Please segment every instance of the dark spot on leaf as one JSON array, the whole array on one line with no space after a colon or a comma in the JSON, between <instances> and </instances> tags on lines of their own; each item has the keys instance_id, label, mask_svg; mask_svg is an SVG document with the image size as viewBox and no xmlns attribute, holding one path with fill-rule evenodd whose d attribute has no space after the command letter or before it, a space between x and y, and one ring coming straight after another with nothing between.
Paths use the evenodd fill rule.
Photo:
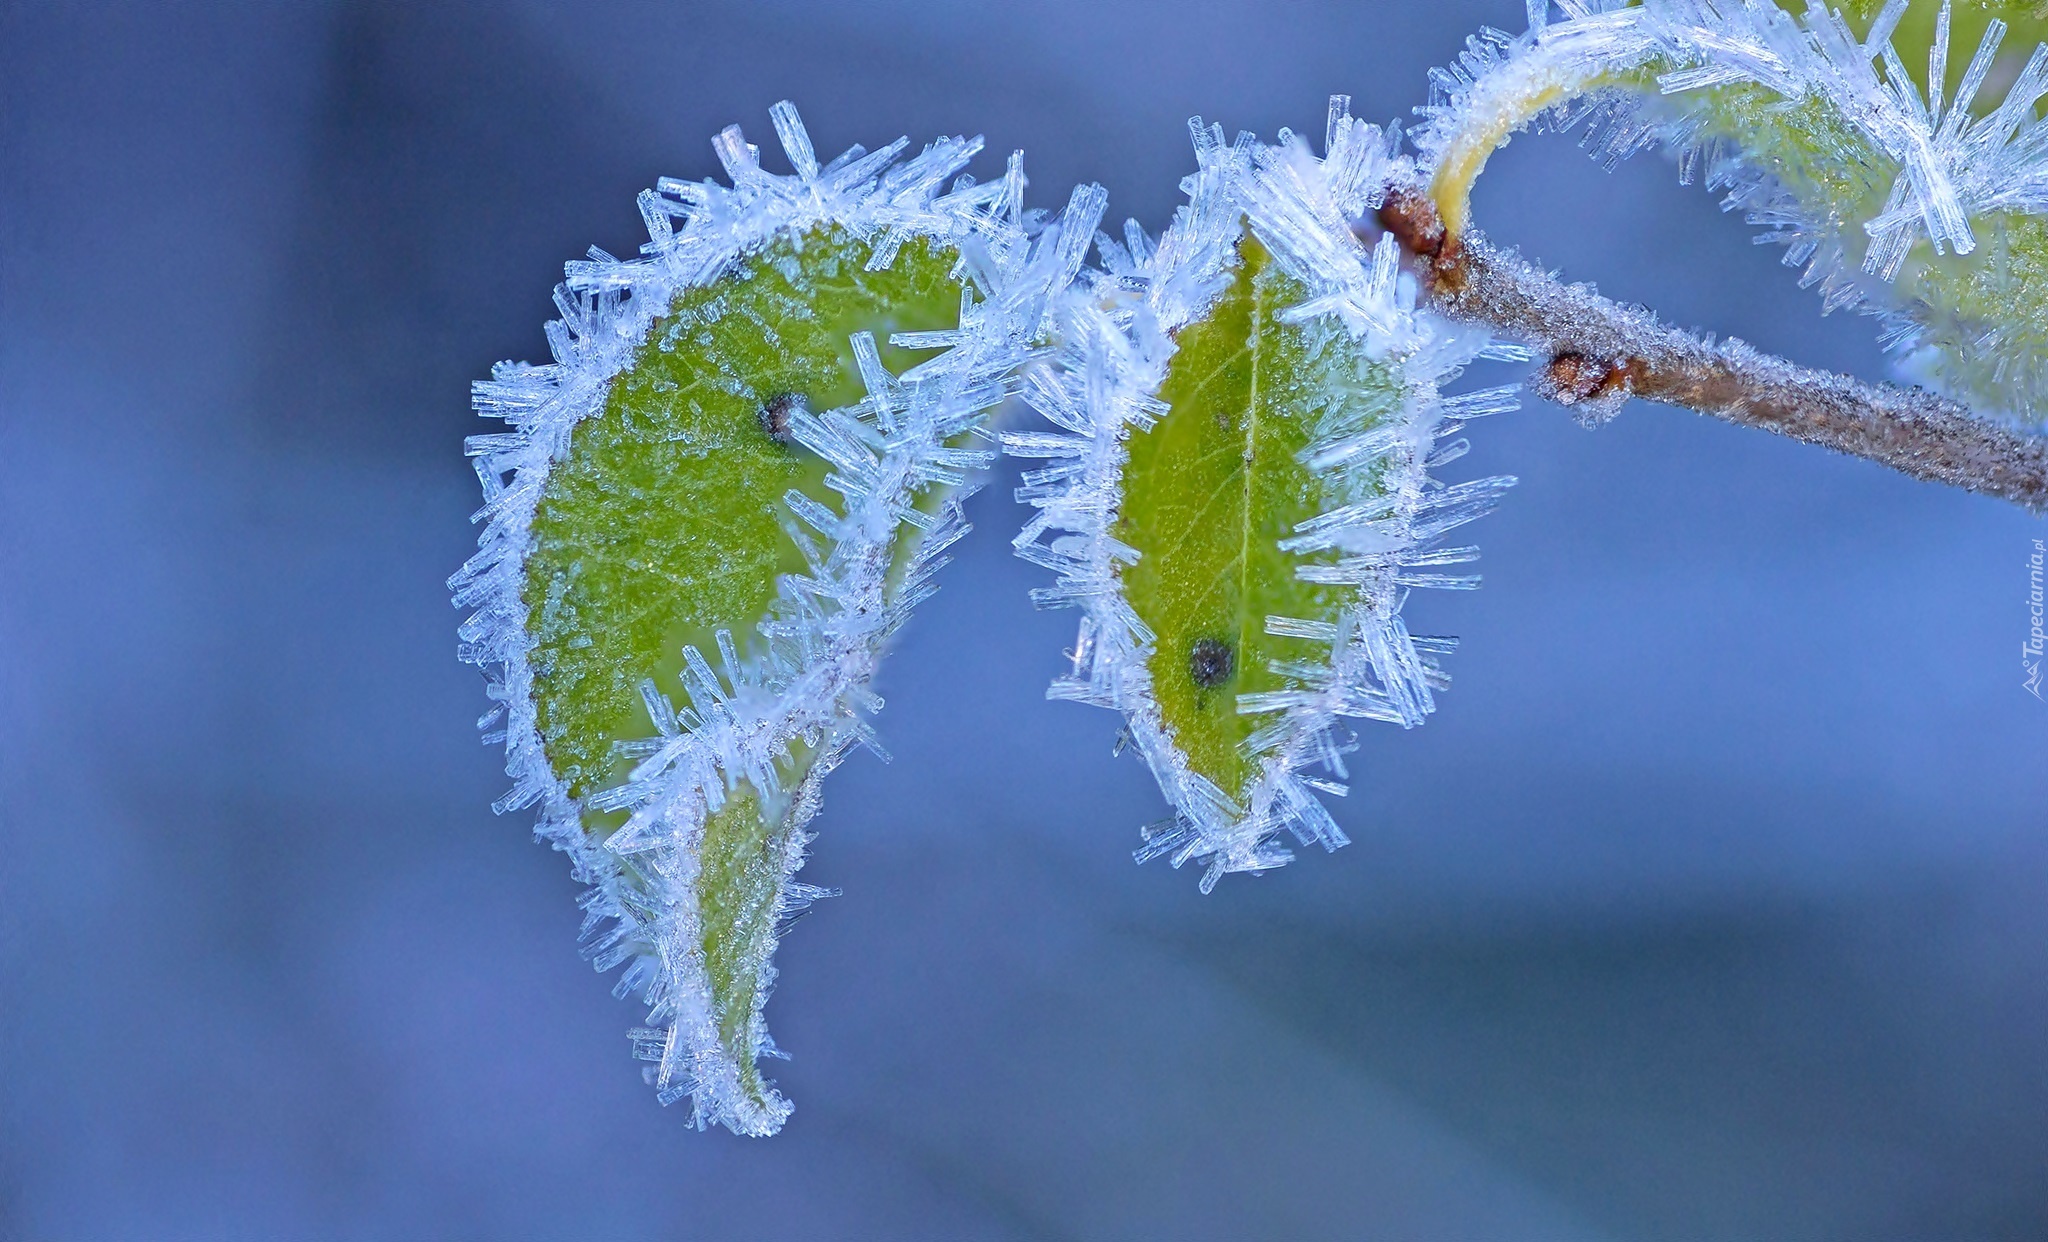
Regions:
<instances>
[{"instance_id":1,"label":"dark spot on leaf","mask_svg":"<svg viewBox=\"0 0 2048 1242\"><path fill-rule=\"evenodd\" d=\"M1221 685L1231 677L1234 667L1234 655L1229 643L1215 638L1205 637L1195 641L1190 652L1190 674L1195 683L1205 689L1212 689Z\"/></svg>"},{"instance_id":2,"label":"dark spot on leaf","mask_svg":"<svg viewBox=\"0 0 2048 1242\"><path fill-rule=\"evenodd\" d=\"M793 446L796 441L791 429L792 419L797 412L808 414L810 409L808 400L800 393L782 392L771 396L757 413L762 431L772 440L785 447Z\"/></svg>"}]
</instances>

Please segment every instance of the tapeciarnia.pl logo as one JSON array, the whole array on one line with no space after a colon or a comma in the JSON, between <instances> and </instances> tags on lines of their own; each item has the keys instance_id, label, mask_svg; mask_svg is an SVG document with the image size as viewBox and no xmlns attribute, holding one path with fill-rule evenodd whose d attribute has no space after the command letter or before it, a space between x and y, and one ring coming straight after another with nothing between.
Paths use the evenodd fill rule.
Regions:
<instances>
[{"instance_id":1,"label":"tapeciarnia.pl logo","mask_svg":"<svg viewBox=\"0 0 2048 1242\"><path fill-rule=\"evenodd\" d=\"M2042 689L2042 665L2044 650L2044 559L2048 559L2048 546L2040 539L2035 539L2029 563L2030 573L2030 592L2028 597L2031 625L2028 639L2023 645L2023 666L2025 673L2023 688L2039 700L2043 700Z\"/></svg>"}]
</instances>

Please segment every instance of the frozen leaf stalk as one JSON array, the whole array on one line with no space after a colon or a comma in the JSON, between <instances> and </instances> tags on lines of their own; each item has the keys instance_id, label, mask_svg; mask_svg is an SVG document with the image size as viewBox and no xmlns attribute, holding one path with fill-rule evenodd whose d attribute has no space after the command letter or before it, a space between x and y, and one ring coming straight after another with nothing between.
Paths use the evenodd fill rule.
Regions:
<instances>
[{"instance_id":1,"label":"frozen leaf stalk","mask_svg":"<svg viewBox=\"0 0 2048 1242\"><path fill-rule=\"evenodd\" d=\"M503 740L513 786L497 809L538 806L540 835L568 853L586 892L585 952L600 970L626 967L616 992L643 996L650 1016L633 1038L663 1103L691 1098L695 1120L758 1136L775 1132L792 1107L760 1072L759 1058L779 1055L762 1021L779 927L822 892L796 881L822 780L852 744L875 744L866 716L882 705L867 687L886 642L932 587L946 548L967 531L958 504L992 453L976 439L1019 365L1037 354L1049 300L1080 266L1102 199L1084 188L1050 227L1024 208L1021 157L987 185L960 174L981 141L943 138L906 161L904 140L872 153L857 147L821 167L793 107L772 110L792 175L768 173L735 126L714 142L731 185L663 180L639 199L650 240L633 260L593 252L566 267L547 365L500 364L475 391L475 409L511 427L467 442L485 493L480 550L450 582L458 605L476 608L461 628L464 658L485 668L498 708L483 720L489 740Z\"/></svg>"}]
</instances>

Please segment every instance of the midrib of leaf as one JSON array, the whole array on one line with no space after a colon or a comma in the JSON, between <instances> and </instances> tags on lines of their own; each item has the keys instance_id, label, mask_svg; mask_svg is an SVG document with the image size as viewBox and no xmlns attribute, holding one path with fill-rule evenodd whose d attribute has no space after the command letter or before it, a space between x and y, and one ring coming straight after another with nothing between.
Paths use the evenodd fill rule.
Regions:
<instances>
[{"instance_id":1,"label":"midrib of leaf","mask_svg":"<svg viewBox=\"0 0 2048 1242\"><path fill-rule=\"evenodd\" d=\"M1255 487L1260 463L1257 454L1260 424L1259 393L1262 330L1266 306L1267 287L1258 279L1259 271L1270 260L1261 252L1255 265L1249 254L1241 260L1251 272L1249 322L1245 351L1249 356L1250 376L1245 404L1242 505L1246 519L1240 522L1242 533L1238 563L1238 599L1247 601L1252 596L1251 568L1253 561L1253 523L1248 517L1255 512ZM1244 658L1254 652L1254 636L1249 630L1249 610L1241 608L1234 650Z\"/></svg>"},{"instance_id":2,"label":"midrib of leaf","mask_svg":"<svg viewBox=\"0 0 2048 1242\"><path fill-rule=\"evenodd\" d=\"M700 938L719 1042L738 1068L743 1091L758 1105L765 1102L768 1090L754 1058L751 1025L760 1006L760 970L770 952L783 875L780 853L788 827L785 797L782 811L769 813L751 785L742 784L720 809L707 816L699 859Z\"/></svg>"}]
</instances>

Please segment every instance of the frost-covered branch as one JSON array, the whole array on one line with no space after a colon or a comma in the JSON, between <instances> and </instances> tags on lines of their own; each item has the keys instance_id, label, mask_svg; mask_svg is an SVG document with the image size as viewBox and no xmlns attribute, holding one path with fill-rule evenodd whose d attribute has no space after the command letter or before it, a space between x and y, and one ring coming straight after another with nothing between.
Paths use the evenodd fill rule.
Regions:
<instances>
[{"instance_id":1,"label":"frost-covered branch","mask_svg":"<svg viewBox=\"0 0 2048 1242\"><path fill-rule=\"evenodd\" d=\"M2048 505L2048 440L1974 416L1961 405L1920 389L1868 384L1850 377L1796 366L1732 338L1717 341L1668 326L1646 310L1620 305L1583 284L1566 284L1510 251L1494 247L1476 232L1448 239L1430 200L1412 192L1392 199L1379 212L1380 221L1420 262L1428 297L1441 313L1531 342L1550 359L1534 383L1540 394L1579 411L1581 420L1593 426L1612 416L1631 395L1683 407L1743 426L1757 427L1882 464L1914 477L2000 497L2039 513Z\"/></svg>"}]
</instances>

